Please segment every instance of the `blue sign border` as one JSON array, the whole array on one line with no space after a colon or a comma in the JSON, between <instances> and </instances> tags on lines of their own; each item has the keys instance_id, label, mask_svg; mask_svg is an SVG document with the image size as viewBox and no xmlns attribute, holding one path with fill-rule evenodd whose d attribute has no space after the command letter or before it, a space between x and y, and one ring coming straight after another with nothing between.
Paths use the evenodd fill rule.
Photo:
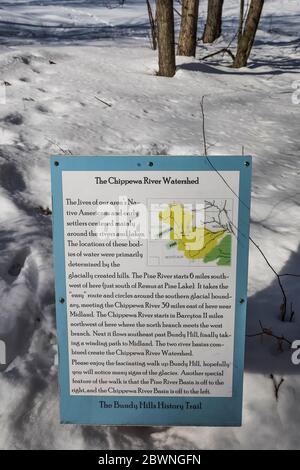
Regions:
<instances>
[{"instance_id":1,"label":"blue sign border","mask_svg":"<svg viewBox=\"0 0 300 470\"><path fill-rule=\"evenodd\" d=\"M86 156L52 156L51 161L51 173L53 208L53 224L56 312L58 338L59 358L60 411L62 423L72 423L96 425L143 425L164 426L169 425L188 426L240 426L242 417L243 378L247 293L251 180L252 160L250 156L103 156L96 157ZM90 171L96 171L194 171L240 171L239 194L234 196L239 200L237 258L234 354L233 383L233 394L230 398L212 397L162 397L78 396L70 395L67 332L67 302L61 303L59 299L66 299L66 286L63 217L62 171ZM181 411L177 409L161 409L101 408L99 404L101 398L112 405L116 399L121 404L138 403L145 400L154 403L162 401L167 404L189 402L195 404L201 402L201 408ZM220 176L220 185L226 183Z\"/></svg>"}]
</instances>

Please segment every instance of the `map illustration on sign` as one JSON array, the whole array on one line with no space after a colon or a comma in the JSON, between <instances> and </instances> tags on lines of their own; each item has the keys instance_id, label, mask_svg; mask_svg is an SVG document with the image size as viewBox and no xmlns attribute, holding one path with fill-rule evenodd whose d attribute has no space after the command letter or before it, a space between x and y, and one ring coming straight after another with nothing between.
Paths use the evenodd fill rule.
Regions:
<instances>
[{"instance_id":1,"label":"map illustration on sign","mask_svg":"<svg viewBox=\"0 0 300 470\"><path fill-rule=\"evenodd\" d=\"M193 264L197 266L206 264L216 266L231 266L231 259L232 237L236 233L232 223L232 199L213 200L209 199L195 201L185 200L169 202L162 204L156 204L150 200L151 207L157 207L155 216L159 219L156 240L149 239L148 258L149 265L176 265Z\"/></svg>"}]
</instances>

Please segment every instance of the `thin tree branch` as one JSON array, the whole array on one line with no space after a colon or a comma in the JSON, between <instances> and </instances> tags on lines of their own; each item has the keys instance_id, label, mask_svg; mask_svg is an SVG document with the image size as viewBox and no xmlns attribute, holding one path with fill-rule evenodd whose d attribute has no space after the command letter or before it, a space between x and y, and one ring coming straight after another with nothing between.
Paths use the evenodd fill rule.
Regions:
<instances>
[{"instance_id":1,"label":"thin tree branch","mask_svg":"<svg viewBox=\"0 0 300 470\"><path fill-rule=\"evenodd\" d=\"M281 319L284 322L286 318L287 310L287 296L283 285L281 281L281 277L285 276L289 276L289 274L279 274L272 265L267 257L263 251L260 247L254 240L250 235L248 239L255 247L260 253L269 267L276 277L280 289L283 297L283 301L280 307ZM206 134L205 121L204 97L203 95L200 104L201 111L202 117L202 134L203 138L204 154L208 162L213 169L219 176L225 184L230 190L245 207L249 210L250 209L239 196L231 187L221 173L215 168L213 164L208 157L207 152ZM300 275L296 274L292 274L291 276L296 277L300 277ZM244 236L237 227L235 227L240 234Z\"/></svg>"},{"instance_id":2,"label":"thin tree branch","mask_svg":"<svg viewBox=\"0 0 300 470\"><path fill-rule=\"evenodd\" d=\"M207 55L200 59L202 60L206 60L206 59L222 53L228 53L233 60L235 59L235 57L231 50L227 48L222 48L222 49L213 53Z\"/></svg>"},{"instance_id":3,"label":"thin tree branch","mask_svg":"<svg viewBox=\"0 0 300 470\"><path fill-rule=\"evenodd\" d=\"M263 327L261 321L259 321L260 325L261 331L253 334L247 334L246 336L250 338L252 337L265 336L269 336L277 340L278 342L278 347L281 352L283 351L282 347L282 343L284 342L288 344L291 349L292 343L292 342L283 336L284 335L280 336L273 334L272 329Z\"/></svg>"},{"instance_id":4,"label":"thin tree branch","mask_svg":"<svg viewBox=\"0 0 300 470\"><path fill-rule=\"evenodd\" d=\"M261 248L260 247L253 239L250 235L249 238L251 242L257 249L261 254L269 267L275 275L277 279L279 287L282 293L283 298L283 302L281 306L281 317L282 321L285 321L285 319L287 311L287 297L283 286L281 281L280 276L271 264Z\"/></svg>"},{"instance_id":5,"label":"thin tree branch","mask_svg":"<svg viewBox=\"0 0 300 470\"><path fill-rule=\"evenodd\" d=\"M276 400L277 401L278 401L279 395L279 390L284 381L284 378L281 378L280 382L278 384L277 382L274 375L272 374L270 374L270 378L271 378L273 382L274 392Z\"/></svg>"},{"instance_id":6,"label":"thin tree branch","mask_svg":"<svg viewBox=\"0 0 300 470\"><path fill-rule=\"evenodd\" d=\"M68 149L66 150L64 149L59 145L55 142L48 138L49 139L47 139L50 144L51 142L51 144L56 146L64 155L72 155L72 152Z\"/></svg>"},{"instance_id":7,"label":"thin tree branch","mask_svg":"<svg viewBox=\"0 0 300 470\"><path fill-rule=\"evenodd\" d=\"M95 95L95 99L109 107L113 107L111 106L113 105L101 99L96 96Z\"/></svg>"},{"instance_id":8,"label":"thin tree branch","mask_svg":"<svg viewBox=\"0 0 300 470\"><path fill-rule=\"evenodd\" d=\"M279 274L279 277L283 277L287 276L294 277L299 277L300 279L300 274L288 273L282 273L284 274Z\"/></svg>"},{"instance_id":9,"label":"thin tree branch","mask_svg":"<svg viewBox=\"0 0 300 470\"><path fill-rule=\"evenodd\" d=\"M158 49L157 48L157 39L156 22L153 16L153 14L150 2L149 0L146 0L147 7L149 20L151 30L152 48L154 50Z\"/></svg>"},{"instance_id":10,"label":"thin tree branch","mask_svg":"<svg viewBox=\"0 0 300 470\"><path fill-rule=\"evenodd\" d=\"M290 317L289 321L292 322L295 314L295 311L293 309L293 302L291 302L290 307Z\"/></svg>"},{"instance_id":11,"label":"thin tree branch","mask_svg":"<svg viewBox=\"0 0 300 470\"><path fill-rule=\"evenodd\" d=\"M204 104L204 97L203 95L200 104L202 116L202 134L203 138L204 154L207 158L207 147L206 138L205 121Z\"/></svg>"}]
</instances>

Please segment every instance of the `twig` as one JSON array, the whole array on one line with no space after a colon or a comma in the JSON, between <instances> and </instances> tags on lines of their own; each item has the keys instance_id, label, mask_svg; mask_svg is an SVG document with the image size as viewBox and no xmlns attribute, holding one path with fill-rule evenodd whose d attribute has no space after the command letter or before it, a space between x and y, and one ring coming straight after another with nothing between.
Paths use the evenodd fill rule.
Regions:
<instances>
[{"instance_id":1,"label":"twig","mask_svg":"<svg viewBox=\"0 0 300 470\"><path fill-rule=\"evenodd\" d=\"M174 12L176 12L181 18L182 16L182 15L174 6L173 8Z\"/></svg>"},{"instance_id":2,"label":"twig","mask_svg":"<svg viewBox=\"0 0 300 470\"><path fill-rule=\"evenodd\" d=\"M72 155L72 152L68 149L66 150L64 149L59 145L55 142L50 139L47 139L51 144L56 146L63 154L68 155Z\"/></svg>"},{"instance_id":3,"label":"twig","mask_svg":"<svg viewBox=\"0 0 300 470\"><path fill-rule=\"evenodd\" d=\"M101 99L96 96L95 95L95 99L96 99L102 103L109 107L112 107L112 104L108 103L105 101Z\"/></svg>"},{"instance_id":4,"label":"twig","mask_svg":"<svg viewBox=\"0 0 300 470\"><path fill-rule=\"evenodd\" d=\"M253 239L250 235L249 239L251 242L257 249L261 254L269 267L272 271L276 277L278 282L279 287L282 293L283 299L283 303L282 303L280 308L281 314L281 320L284 321L286 316L287 310L287 297L283 286L281 280L280 276L271 264L266 256L260 247Z\"/></svg>"},{"instance_id":5,"label":"twig","mask_svg":"<svg viewBox=\"0 0 300 470\"><path fill-rule=\"evenodd\" d=\"M221 53L228 53L233 60L235 59L235 57L231 50L227 48L222 48L222 49L213 53L207 55L200 59L202 60L206 60L208 58L212 57Z\"/></svg>"},{"instance_id":6,"label":"twig","mask_svg":"<svg viewBox=\"0 0 300 470\"><path fill-rule=\"evenodd\" d=\"M47 206L45 209L43 206L38 206L38 208L43 215L51 215L52 213L51 209Z\"/></svg>"},{"instance_id":7,"label":"twig","mask_svg":"<svg viewBox=\"0 0 300 470\"><path fill-rule=\"evenodd\" d=\"M279 287L282 293L283 301L280 307L281 319L284 322L286 318L287 310L287 296L281 281L281 277L286 276L300 277L300 274L288 274L290 273L279 274L272 265L261 248L254 240L250 235L247 239L253 244L263 257L265 261L276 277L278 282ZM200 105L202 117L202 130L204 150L204 154L209 164L213 169L217 173L224 183L229 189L237 198L241 204L243 204L250 212L250 208L248 206L231 187L222 174L218 171L210 160L207 154L206 134L205 123L204 98L203 95L201 100ZM237 232L243 236L245 236L235 225L231 222Z\"/></svg>"},{"instance_id":8,"label":"twig","mask_svg":"<svg viewBox=\"0 0 300 470\"><path fill-rule=\"evenodd\" d=\"M207 147L206 138L205 121L204 104L204 97L203 95L200 104L202 116L202 134L203 138L204 154L207 158Z\"/></svg>"},{"instance_id":9,"label":"twig","mask_svg":"<svg viewBox=\"0 0 300 470\"><path fill-rule=\"evenodd\" d=\"M275 338L278 342L278 348L280 352L283 352L283 346L282 348L283 342L284 342L288 344L290 349L292 345L292 342L283 336L284 335L280 336L273 334L272 329L263 327L261 321L259 321L260 326L261 330L260 332L253 334L247 334L246 336L250 338L252 337L256 337L261 336L261 337L265 336L269 336Z\"/></svg>"},{"instance_id":10,"label":"twig","mask_svg":"<svg viewBox=\"0 0 300 470\"><path fill-rule=\"evenodd\" d=\"M281 378L280 382L278 384L277 382L274 375L272 374L270 374L270 378L272 379L274 388L274 392L276 400L277 401L278 401L279 395L279 390L284 381L284 378Z\"/></svg>"},{"instance_id":11,"label":"twig","mask_svg":"<svg viewBox=\"0 0 300 470\"><path fill-rule=\"evenodd\" d=\"M292 322L295 314L295 311L293 309L293 304L291 301L290 308L290 317L289 321Z\"/></svg>"},{"instance_id":12,"label":"twig","mask_svg":"<svg viewBox=\"0 0 300 470\"><path fill-rule=\"evenodd\" d=\"M229 49L234 40L238 37L239 31L239 27L235 34L230 41L227 46L228 50ZM243 25L244 25L246 18L248 14L249 8L249 0L247 2L247 3L245 11L243 18Z\"/></svg>"},{"instance_id":13,"label":"twig","mask_svg":"<svg viewBox=\"0 0 300 470\"><path fill-rule=\"evenodd\" d=\"M282 273L284 274L279 274L279 277L283 277L287 276L294 277L299 277L300 279L300 274L288 273Z\"/></svg>"}]
</instances>

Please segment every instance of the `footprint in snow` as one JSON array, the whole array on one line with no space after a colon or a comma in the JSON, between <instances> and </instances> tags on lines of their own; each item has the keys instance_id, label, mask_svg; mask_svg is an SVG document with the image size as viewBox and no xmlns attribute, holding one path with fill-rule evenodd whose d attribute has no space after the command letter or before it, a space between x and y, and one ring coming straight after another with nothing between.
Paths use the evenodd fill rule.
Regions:
<instances>
[{"instance_id":1,"label":"footprint in snow","mask_svg":"<svg viewBox=\"0 0 300 470\"><path fill-rule=\"evenodd\" d=\"M23 115L18 112L14 112L16 113L11 113L7 115L3 118L3 122L4 122L7 124L18 125L22 125L24 121Z\"/></svg>"},{"instance_id":2,"label":"footprint in snow","mask_svg":"<svg viewBox=\"0 0 300 470\"><path fill-rule=\"evenodd\" d=\"M23 177L21 172L19 171L14 162L4 162L0 167L0 186L9 192L14 194L17 191L23 191L27 188Z\"/></svg>"},{"instance_id":3,"label":"footprint in snow","mask_svg":"<svg viewBox=\"0 0 300 470\"><path fill-rule=\"evenodd\" d=\"M2 293L2 306L0 314L0 337L6 346L6 364L0 365L0 371L4 371L15 358L24 354L28 351L32 337L36 328L36 320L40 315L40 307L37 293L39 278L38 267L30 248L24 246L15 256L8 269L11 273L10 276L10 281L3 276L6 286Z\"/></svg>"},{"instance_id":4,"label":"footprint in snow","mask_svg":"<svg viewBox=\"0 0 300 470\"><path fill-rule=\"evenodd\" d=\"M49 113L49 109L44 105L41 104L36 106L37 111L41 112L41 113L45 114Z\"/></svg>"},{"instance_id":5,"label":"footprint in snow","mask_svg":"<svg viewBox=\"0 0 300 470\"><path fill-rule=\"evenodd\" d=\"M22 62L26 65L30 65L31 61L32 61L32 57L30 56L20 56L19 58L21 61Z\"/></svg>"},{"instance_id":6,"label":"footprint in snow","mask_svg":"<svg viewBox=\"0 0 300 470\"><path fill-rule=\"evenodd\" d=\"M26 260L30 253L30 251L29 247L25 247L18 252L17 252L12 261L7 271L10 276L14 277L18 277L24 265ZM15 279L11 280L14 281L14 280Z\"/></svg>"}]
</instances>

